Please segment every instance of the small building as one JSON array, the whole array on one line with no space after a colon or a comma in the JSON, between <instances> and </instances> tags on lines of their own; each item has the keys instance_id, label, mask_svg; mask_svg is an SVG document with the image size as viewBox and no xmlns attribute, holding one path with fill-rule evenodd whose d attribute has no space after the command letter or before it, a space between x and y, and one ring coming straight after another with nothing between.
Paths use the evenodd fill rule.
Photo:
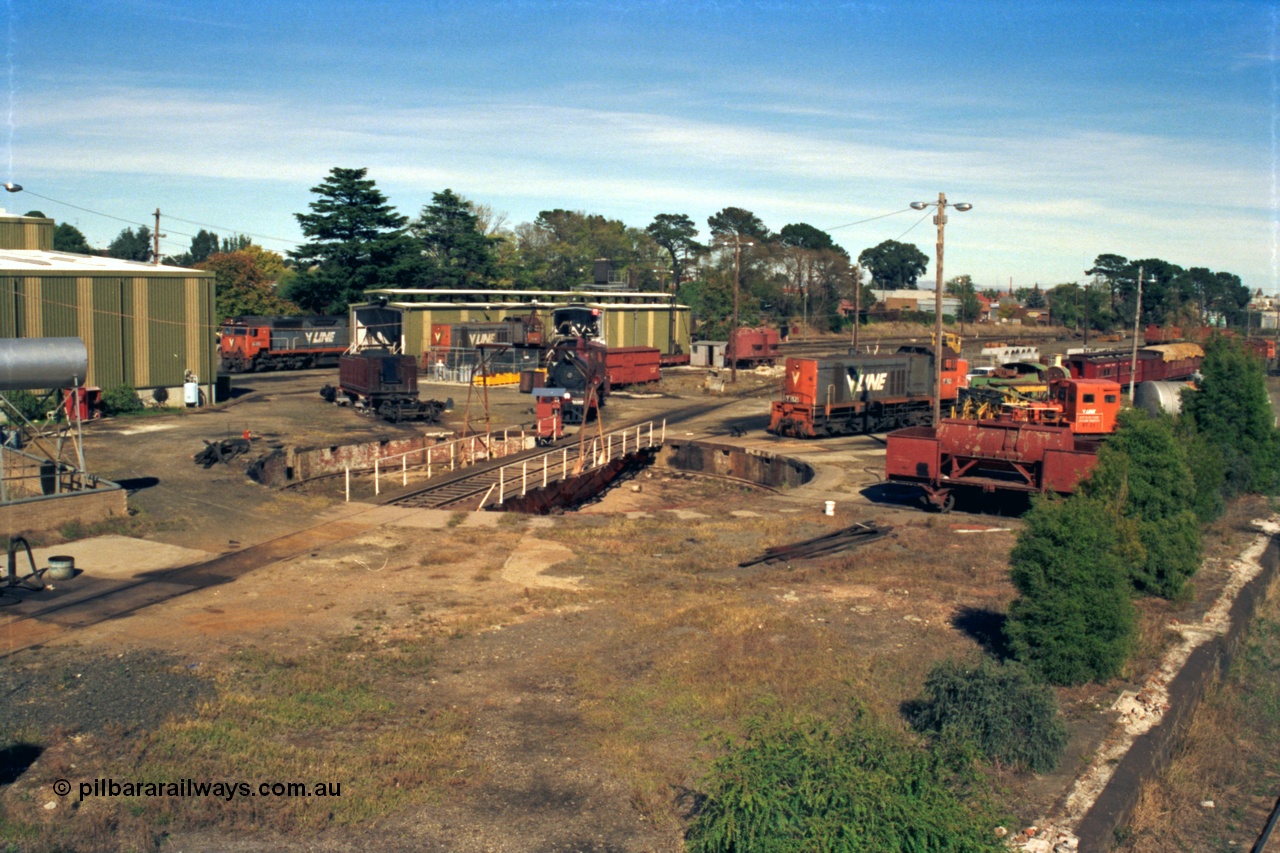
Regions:
<instances>
[{"instance_id":1,"label":"small building","mask_svg":"<svg viewBox=\"0 0 1280 853\"><path fill-rule=\"evenodd\" d=\"M164 388L170 400L181 400L185 375L195 374L211 400L218 362L216 345L215 286L213 272L52 251L53 219L0 214L0 338L79 337L85 342L90 359L85 384L107 388L128 384L149 396Z\"/></svg>"}]
</instances>

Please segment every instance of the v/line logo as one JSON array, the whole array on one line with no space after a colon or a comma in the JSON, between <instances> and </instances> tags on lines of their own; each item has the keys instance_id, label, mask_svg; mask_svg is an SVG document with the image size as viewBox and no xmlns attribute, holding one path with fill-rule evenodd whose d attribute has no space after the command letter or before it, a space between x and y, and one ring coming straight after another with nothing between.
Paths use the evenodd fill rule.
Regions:
<instances>
[{"instance_id":1,"label":"v/line logo","mask_svg":"<svg viewBox=\"0 0 1280 853\"><path fill-rule=\"evenodd\" d=\"M851 395L856 395L864 391L883 391L887 380L887 372L867 373L861 373L855 368L849 368L847 378L848 387Z\"/></svg>"},{"instance_id":2,"label":"v/line logo","mask_svg":"<svg viewBox=\"0 0 1280 853\"><path fill-rule=\"evenodd\" d=\"M335 343L336 331L309 331L305 333L305 337L308 343L312 344L331 343Z\"/></svg>"}]
</instances>

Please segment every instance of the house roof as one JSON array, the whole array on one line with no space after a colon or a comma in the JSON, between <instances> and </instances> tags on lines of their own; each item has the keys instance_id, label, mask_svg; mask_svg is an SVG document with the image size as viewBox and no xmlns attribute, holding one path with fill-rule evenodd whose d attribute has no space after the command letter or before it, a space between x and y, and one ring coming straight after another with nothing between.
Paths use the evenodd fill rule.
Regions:
<instances>
[{"instance_id":1,"label":"house roof","mask_svg":"<svg viewBox=\"0 0 1280 853\"><path fill-rule=\"evenodd\" d=\"M161 264L146 263L121 259L64 252L51 252L35 250L6 250L0 250L0 271L65 272L75 274L116 273L132 275L153 273L211 274L204 271Z\"/></svg>"}]
</instances>

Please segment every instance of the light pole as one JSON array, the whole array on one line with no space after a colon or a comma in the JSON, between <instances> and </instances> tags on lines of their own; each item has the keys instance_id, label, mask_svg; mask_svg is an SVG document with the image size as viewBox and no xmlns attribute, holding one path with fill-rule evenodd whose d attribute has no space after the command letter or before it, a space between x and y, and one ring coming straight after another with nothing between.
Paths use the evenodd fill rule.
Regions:
<instances>
[{"instance_id":1,"label":"light pole","mask_svg":"<svg viewBox=\"0 0 1280 853\"><path fill-rule=\"evenodd\" d=\"M962 212L970 210L973 205L966 203L947 203L945 193L940 192L937 202L910 202L911 209L922 210L934 205L938 213L932 218L937 227L935 317L934 350L934 382L933 423L935 427L941 422L941 412L943 328L942 312L944 239L944 230L947 218L945 211L948 206Z\"/></svg>"}]
</instances>

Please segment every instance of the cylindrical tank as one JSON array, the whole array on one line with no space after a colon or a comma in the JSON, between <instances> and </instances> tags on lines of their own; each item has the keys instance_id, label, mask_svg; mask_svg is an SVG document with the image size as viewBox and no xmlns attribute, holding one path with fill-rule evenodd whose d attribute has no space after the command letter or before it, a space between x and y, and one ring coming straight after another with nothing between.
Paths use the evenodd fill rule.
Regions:
<instances>
[{"instance_id":1,"label":"cylindrical tank","mask_svg":"<svg viewBox=\"0 0 1280 853\"><path fill-rule=\"evenodd\" d=\"M1181 392L1191 386L1184 382L1154 381L1140 382L1136 387L1134 405L1143 409L1153 416L1157 416L1162 413L1177 416L1181 409Z\"/></svg>"},{"instance_id":2,"label":"cylindrical tank","mask_svg":"<svg viewBox=\"0 0 1280 853\"><path fill-rule=\"evenodd\" d=\"M24 338L0 340L0 391L63 388L74 387L84 384L88 369L87 347L79 337L60 337L56 338Z\"/></svg>"}]
</instances>

